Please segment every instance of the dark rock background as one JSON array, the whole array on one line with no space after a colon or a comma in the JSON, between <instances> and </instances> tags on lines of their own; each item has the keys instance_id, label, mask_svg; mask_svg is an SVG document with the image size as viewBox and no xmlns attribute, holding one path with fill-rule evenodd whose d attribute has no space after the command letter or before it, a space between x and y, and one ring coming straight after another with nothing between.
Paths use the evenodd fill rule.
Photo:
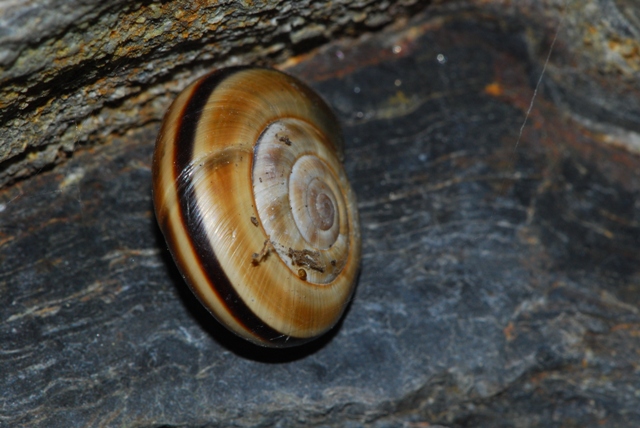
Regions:
<instances>
[{"instance_id":1,"label":"dark rock background","mask_svg":"<svg viewBox=\"0 0 640 428\"><path fill-rule=\"evenodd\" d=\"M497 2L441 2L408 22L358 39L341 39L286 64L287 70L313 85L332 105L344 126L347 145L346 167L358 196L363 232L363 263L357 293L342 323L325 338L296 350L274 351L246 345L215 323L190 294L177 272L155 223L150 196L150 161L158 122L153 122L79 151L64 164L7 188L0 195L0 426L181 426L566 427L640 427L640 252L640 159L636 152L637 84L634 52L616 57L614 38L633 48L638 42L635 14L630 1L602 2L519 2L508 7ZM576 46L581 34L591 34L591 42Z\"/></svg>"}]
</instances>

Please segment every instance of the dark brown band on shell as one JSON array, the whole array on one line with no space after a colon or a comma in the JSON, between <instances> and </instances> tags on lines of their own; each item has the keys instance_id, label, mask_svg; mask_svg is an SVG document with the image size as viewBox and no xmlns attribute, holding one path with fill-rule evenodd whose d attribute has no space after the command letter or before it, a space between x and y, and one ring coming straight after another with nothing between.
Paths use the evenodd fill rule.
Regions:
<instances>
[{"instance_id":1,"label":"dark brown band on shell","mask_svg":"<svg viewBox=\"0 0 640 428\"><path fill-rule=\"evenodd\" d=\"M222 268L207 236L202 223L202 217L197 202L197 198L192 194L193 188L189 175L184 172L189 170L191 164L196 131L198 127L203 110L209 98L218 85L228 77L246 67L234 67L212 73L199 81L181 116L181 121L178 126L177 139L174 156L175 162L174 168L175 180L179 183L177 191L180 204L181 219L185 227L189 231L190 241L199 259L199 263L206 274L212 289L225 304L229 312L239 324L264 341L276 344L281 343L289 346L310 340L292 337L276 330L267 325L249 308L238 294ZM198 291L195 287L191 287L194 293L200 298Z\"/></svg>"}]
</instances>

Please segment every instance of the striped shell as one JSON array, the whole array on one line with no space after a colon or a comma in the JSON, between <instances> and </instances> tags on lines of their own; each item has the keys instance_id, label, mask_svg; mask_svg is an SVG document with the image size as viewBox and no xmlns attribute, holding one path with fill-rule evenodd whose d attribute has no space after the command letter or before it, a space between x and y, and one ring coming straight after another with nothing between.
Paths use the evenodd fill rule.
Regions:
<instances>
[{"instance_id":1,"label":"striped shell","mask_svg":"<svg viewBox=\"0 0 640 428\"><path fill-rule=\"evenodd\" d=\"M156 216L174 259L190 288L218 321L238 335L256 344L272 347L285 347L301 344L322 335L339 321L353 293L360 260L360 234L355 196L350 187L341 163L343 142L337 121L325 103L303 83L281 72L267 69L238 67L219 70L194 82L179 95L166 114L156 145L153 164L153 187Z\"/></svg>"}]
</instances>

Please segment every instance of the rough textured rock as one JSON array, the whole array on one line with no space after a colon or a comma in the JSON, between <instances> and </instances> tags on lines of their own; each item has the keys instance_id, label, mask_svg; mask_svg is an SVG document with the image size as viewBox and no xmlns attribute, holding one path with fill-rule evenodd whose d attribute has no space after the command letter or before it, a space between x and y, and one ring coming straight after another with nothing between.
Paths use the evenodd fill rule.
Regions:
<instances>
[{"instance_id":1,"label":"rough textured rock","mask_svg":"<svg viewBox=\"0 0 640 428\"><path fill-rule=\"evenodd\" d=\"M217 326L184 287L155 225L150 200L150 161L157 123L78 154L60 167L3 190L0 199L0 424L11 426L255 426L640 427L640 262L640 158L630 150L634 128L627 128L602 88L615 86L611 76L595 81L581 103L566 102L575 82L560 78L570 70L547 66L539 91L533 95L554 37L539 37L526 25L536 19L512 21L511 9L486 15L469 3L445 4L404 29L331 45L289 69L312 85L332 104L344 125L347 144L347 170L360 200L364 256L358 291L341 325L324 339L297 350L271 351L246 345ZM551 57L567 58L569 46L556 41ZM622 107L629 118L638 113L631 102ZM606 114L588 116L597 103ZM571 27L561 24L558 38Z\"/></svg>"},{"instance_id":2,"label":"rough textured rock","mask_svg":"<svg viewBox=\"0 0 640 428\"><path fill-rule=\"evenodd\" d=\"M5 2L0 5L0 186L14 179L31 174L65 158L83 143L101 141L161 118L171 98L195 76L220 65L253 62L270 63L338 35L353 34L378 28L427 4L416 0L342 0L327 2L276 0L246 1L188 1L148 2L77 0L42 0L25 2Z\"/></svg>"}]
</instances>

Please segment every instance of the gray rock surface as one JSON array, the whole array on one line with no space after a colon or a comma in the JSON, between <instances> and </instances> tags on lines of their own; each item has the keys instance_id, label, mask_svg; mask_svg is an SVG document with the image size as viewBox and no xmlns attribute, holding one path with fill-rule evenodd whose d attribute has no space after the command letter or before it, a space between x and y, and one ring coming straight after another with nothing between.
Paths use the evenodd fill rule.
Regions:
<instances>
[{"instance_id":1,"label":"gray rock surface","mask_svg":"<svg viewBox=\"0 0 640 428\"><path fill-rule=\"evenodd\" d=\"M88 426L180 426L567 427L640 427L640 271L640 160L620 136L634 134L611 113L587 120L590 105L557 102L558 74L546 73L536 97L533 93L552 40L532 38L526 26L510 25L467 8L450 8L397 31L329 45L288 70L313 85L335 109L344 126L347 141L346 168L357 193L363 229L363 263L357 293L342 323L329 335L303 348L279 352L246 345L215 324L186 288L174 266L155 223L150 198L150 163L157 122L78 155L61 166L3 190L0 202L0 425L47 427ZM608 106L598 89L585 99ZM556 42L553 54L561 57L567 46ZM606 135L595 128L626 131Z\"/></svg>"}]
</instances>

